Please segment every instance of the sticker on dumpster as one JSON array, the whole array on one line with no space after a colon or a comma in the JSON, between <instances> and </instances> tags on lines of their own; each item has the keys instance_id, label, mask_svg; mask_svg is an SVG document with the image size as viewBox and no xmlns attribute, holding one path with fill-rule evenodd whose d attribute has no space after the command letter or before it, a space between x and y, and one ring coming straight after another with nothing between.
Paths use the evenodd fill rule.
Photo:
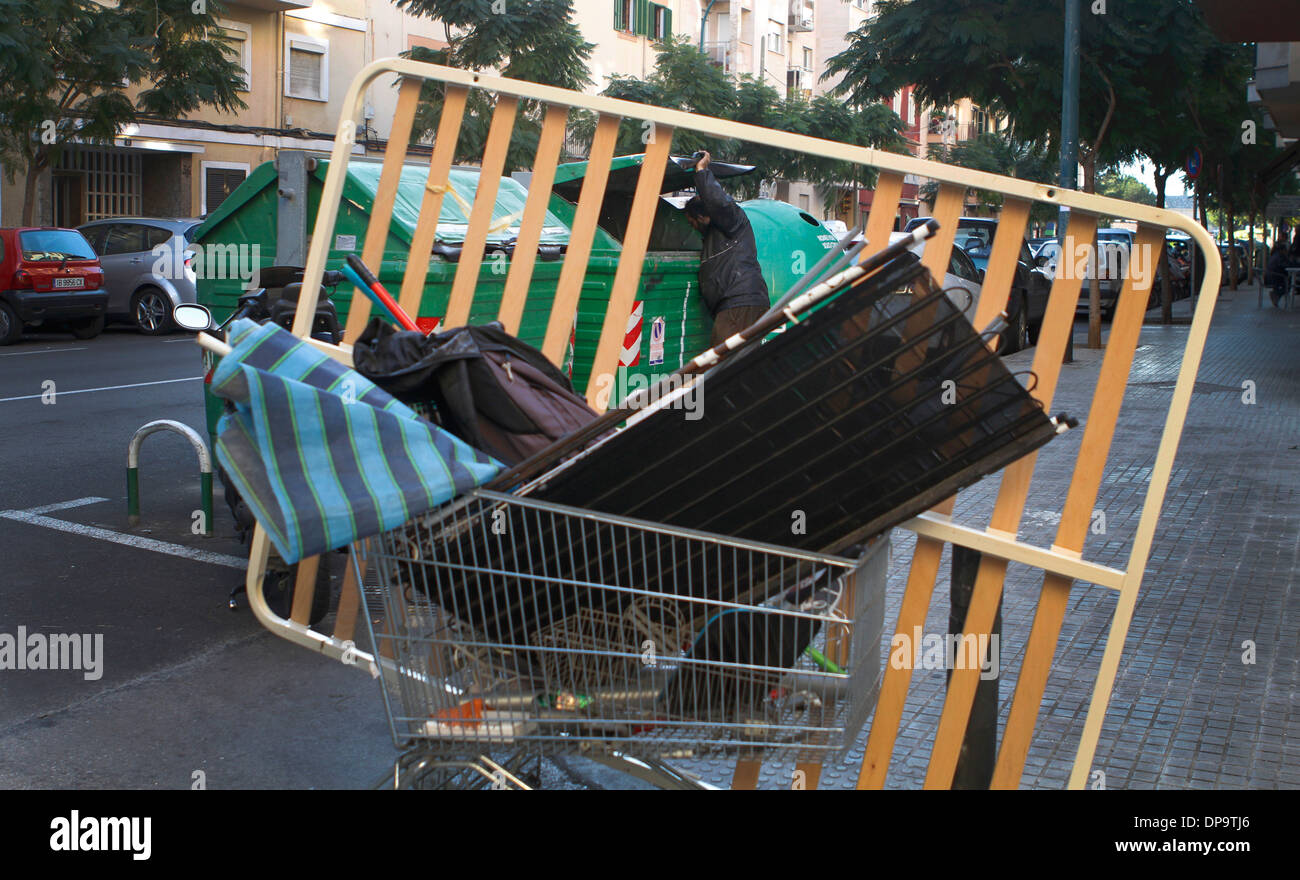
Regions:
<instances>
[{"instance_id":1,"label":"sticker on dumpster","mask_svg":"<svg viewBox=\"0 0 1300 880\"><path fill-rule=\"evenodd\" d=\"M355 251L356 247L356 235L350 235L338 234L336 237L334 251Z\"/></svg>"},{"instance_id":2,"label":"sticker on dumpster","mask_svg":"<svg viewBox=\"0 0 1300 880\"><path fill-rule=\"evenodd\" d=\"M619 365L623 367L636 366L639 362L642 333L643 302L635 301L628 320Z\"/></svg>"},{"instance_id":3,"label":"sticker on dumpster","mask_svg":"<svg viewBox=\"0 0 1300 880\"><path fill-rule=\"evenodd\" d=\"M652 322L649 357L649 365L662 365L664 361L664 343L666 328L665 318L657 315Z\"/></svg>"}]
</instances>

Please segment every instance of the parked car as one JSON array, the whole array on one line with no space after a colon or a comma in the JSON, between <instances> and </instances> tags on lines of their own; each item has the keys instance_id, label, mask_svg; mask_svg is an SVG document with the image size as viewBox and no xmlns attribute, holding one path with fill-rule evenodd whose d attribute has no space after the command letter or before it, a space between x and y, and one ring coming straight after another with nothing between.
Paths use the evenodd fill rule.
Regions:
<instances>
[{"instance_id":1,"label":"parked car","mask_svg":"<svg viewBox=\"0 0 1300 880\"><path fill-rule=\"evenodd\" d=\"M1026 241L1029 247L1031 254L1036 257L1039 251L1046 242L1056 241L1055 236L1043 236L1037 237L1027 238Z\"/></svg>"},{"instance_id":2,"label":"parked car","mask_svg":"<svg viewBox=\"0 0 1300 880\"><path fill-rule=\"evenodd\" d=\"M1014 279L1008 300L1008 313L1011 325L1007 354L1033 345L1045 314L1052 277L1041 270L1026 241L1022 241ZM958 220L954 250L960 250L971 259L977 269L986 270L998 222L996 218L963 217ZM920 217L907 222L906 231L911 231L929 219Z\"/></svg>"},{"instance_id":3,"label":"parked car","mask_svg":"<svg viewBox=\"0 0 1300 880\"><path fill-rule=\"evenodd\" d=\"M1237 272L1236 277L1237 283L1244 283L1249 273L1247 262L1247 252L1242 242L1238 241L1232 244L1237 256ZM1227 285L1232 283L1232 268L1228 241L1218 241L1217 245L1223 265L1222 274L1222 284Z\"/></svg>"},{"instance_id":4,"label":"parked car","mask_svg":"<svg viewBox=\"0 0 1300 880\"><path fill-rule=\"evenodd\" d=\"M196 276L186 252L191 234L202 222L196 219L116 218L90 222L78 228L87 238L100 258L109 295L108 319L133 323L145 334L156 335L173 330L172 310L177 304L197 302Z\"/></svg>"},{"instance_id":5,"label":"parked car","mask_svg":"<svg viewBox=\"0 0 1300 880\"><path fill-rule=\"evenodd\" d=\"M78 339L88 339L98 335L104 328L107 294L103 287L103 271L94 250L78 230L51 227L37 228L0 228L0 346L19 341L25 327L67 326Z\"/></svg>"}]
</instances>

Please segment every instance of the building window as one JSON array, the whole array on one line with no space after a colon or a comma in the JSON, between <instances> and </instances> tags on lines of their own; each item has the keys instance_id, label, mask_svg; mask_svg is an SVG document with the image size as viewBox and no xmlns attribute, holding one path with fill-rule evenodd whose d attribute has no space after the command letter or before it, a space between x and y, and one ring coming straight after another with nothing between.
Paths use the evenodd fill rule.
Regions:
<instances>
[{"instance_id":1,"label":"building window","mask_svg":"<svg viewBox=\"0 0 1300 880\"><path fill-rule=\"evenodd\" d=\"M663 40L672 33L672 12L668 7L645 0L614 0L614 30L645 36L655 40Z\"/></svg>"},{"instance_id":2,"label":"building window","mask_svg":"<svg viewBox=\"0 0 1300 880\"><path fill-rule=\"evenodd\" d=\"M810 71L814 68L813 60L813 50L805 46L802 51L803 59L803 68Z\"/></svg>"},{"instance_id":3,"label":"building window","mask_svg":"<svg viewBox=\"0 0 1300 880\"><path fill-rule=\"evenodd\" d=\"M767 51L784 54L784 38L783 27L780 23L773 20L769 20L769 29L766 41L766 47Z\"/></svg>"},{"instance_id":4,"label":"building window","mask_svg":"<svg viewBox=\"0 0 1300 880\"><path fill-rule=\"evenodd\" d=\"M215 211L226 198L248 177L249 165L241 163L202 162L201 215L206 216Z\"/></svg>"},{"instance_id":5,"label":"building window","mask_svg":"<svg viewBox=\"0 0 1300 880\"><path fill-rule=\"evenodd\" d=\"M252 48L251 27L243 23L225 20L219 20L220 35L224 42L231 46L237 53L233 58L241 67L243 71L243 84L241 91L251 92Z\"/></svg>"},{"instance_id":6,"label":"building window","mask_svg":"<svg viewBox=\"0 0 1300 880\"><path fill-rule=\"evenodd\" d=\"M285 73L285 94L290 97L321 101L328 101L328 43L322 40L291 34L286 37L286 51L287 63Z\"/></svg>"},{"instance_id":7,"label":"building window","mask_svg":"<svg viewBox=\"0 0 1300 880\"><path fill-rule=\"evenodd\" d=\"M663 40L672 35L672 11L665 6L651 3L652 15L652 31L651 36L656 40Z\"/></svg>"},{"instance_id":8,"label":"building window","mask_svg":"<svg viewBox=\"0 0 1300 880\"><path fill-rule=\"evenodd\" d=\"M84 211L80 212L84 218L81 222L117 216L139 216L142 212L142 158L140 154L114 151L77 149L65 151L60 160L59 171L76 172L84 175Z\"/></svg>"}]
</instances>

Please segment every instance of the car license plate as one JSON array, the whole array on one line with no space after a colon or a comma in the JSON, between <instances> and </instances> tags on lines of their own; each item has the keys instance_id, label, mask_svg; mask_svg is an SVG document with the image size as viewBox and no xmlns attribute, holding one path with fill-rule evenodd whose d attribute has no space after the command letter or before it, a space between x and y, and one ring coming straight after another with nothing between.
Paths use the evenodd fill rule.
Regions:
<instances>
[{"instance_id":1,"label":"car license plate","mask_svg":"<svg viewBox=\"0 0 1300 880\"><path fill-rule=\"evenodd\" d=\"M85 279L82 277L59 277L54 279L53 287L56 289L82 289L85 285Z\"/></svg>"}]
</instances>

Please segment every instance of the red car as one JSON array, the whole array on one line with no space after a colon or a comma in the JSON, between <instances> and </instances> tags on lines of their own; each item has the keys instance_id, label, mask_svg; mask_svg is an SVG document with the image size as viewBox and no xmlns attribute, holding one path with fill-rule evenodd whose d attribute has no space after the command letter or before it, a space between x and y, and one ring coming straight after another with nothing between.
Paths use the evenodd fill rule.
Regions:
<instances>
[{"instance_id":1,"label":"red car","mask_svg":"<svg viewBox=\"0 0 1300 880\"><path fill-rule=\"evenodd\" d=\"M104 327L108 296L103 287L103 270L91 245L80 232L72 229L46 227L42 228L0 228L0 345L12 344L21 338L24 328L30 326L64 325L79 339L89 339L99 334Z\"/></svg>"}]
</instances>

